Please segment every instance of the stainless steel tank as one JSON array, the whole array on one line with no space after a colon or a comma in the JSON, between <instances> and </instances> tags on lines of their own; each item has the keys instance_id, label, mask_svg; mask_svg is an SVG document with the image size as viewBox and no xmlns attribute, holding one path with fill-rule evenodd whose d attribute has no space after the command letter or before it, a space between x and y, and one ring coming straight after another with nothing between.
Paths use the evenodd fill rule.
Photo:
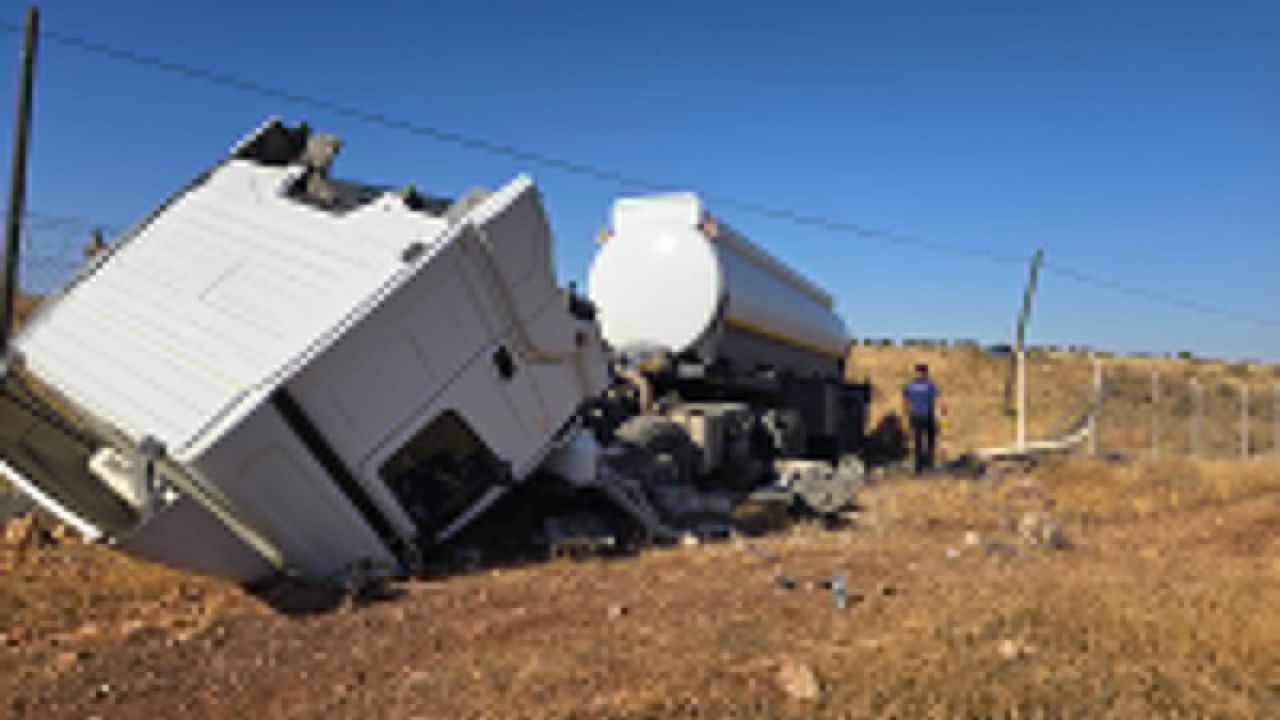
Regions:
<instances>
[{"instance_id":1,"label":"stainless steel tank","mask_svg":"<svg viewBox=\"0 0 1280 720\"><path fill-rule=\"evenodd\" d=\"M741 368L769 366L799 374L832 376L837 374L850 338L834 309L831 296L710 215L694 193L681 193L621 199L613 204L612 233L602 243L588 274L588 295L597 307L605 340L619 352L659 352L697 357L707 362L724 361Z\"/></svg>"}]
</instances>

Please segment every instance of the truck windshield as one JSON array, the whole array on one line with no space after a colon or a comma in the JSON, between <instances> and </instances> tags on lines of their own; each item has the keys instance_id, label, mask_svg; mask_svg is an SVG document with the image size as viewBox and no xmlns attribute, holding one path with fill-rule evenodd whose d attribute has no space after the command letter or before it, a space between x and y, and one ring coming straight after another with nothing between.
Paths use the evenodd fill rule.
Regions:
<instances>
[{"instance_id":1,"label":"truck windshield","mask_svg":"<svg viewBox=\"0 0 1280 720\"><path fill-rule=\"evenodd\" d=\"M491 451L457 412L450 410L437 416L429 422L381 465L379 474L423 536L429 536L442 529L476 502L500 477L500 464Z\"/></svg>"}]
</instances>

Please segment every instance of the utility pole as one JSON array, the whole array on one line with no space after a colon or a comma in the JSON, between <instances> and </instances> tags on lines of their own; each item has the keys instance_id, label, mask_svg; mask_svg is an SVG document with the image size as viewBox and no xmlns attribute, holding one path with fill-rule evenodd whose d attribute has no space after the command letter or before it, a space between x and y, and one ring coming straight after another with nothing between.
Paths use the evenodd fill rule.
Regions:
<instances>
[{"instance_id":1,"label":"utility pole","mask_svg":"<svg viewBox=\"0 0 1280 720\"><path fill-rule=\"evenodd\" d=\"M0 360L2 364L8 351L8 341L14 320L14 302L17 291L21 228L24 212L26 188L26 171L39 19L37 7L27 7L20 65L8 203L3 256L3 274L0 280Z\"/></svg>"}]
</instances>

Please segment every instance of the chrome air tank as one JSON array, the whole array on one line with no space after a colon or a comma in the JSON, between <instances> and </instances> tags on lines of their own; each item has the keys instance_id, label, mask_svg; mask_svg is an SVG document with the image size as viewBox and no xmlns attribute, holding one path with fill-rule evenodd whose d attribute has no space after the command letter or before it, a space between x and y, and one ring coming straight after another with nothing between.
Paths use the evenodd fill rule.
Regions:
<instances>
[{"instance_id":1,"label":"chrome air tank","mask_svg":"<svg viewBox=\"0 0 1280 720\"><path fill-rule=\"evenodd\" d=\"M611 234L604 239L588 273L588 295L598 309L605 340L619 353L663 353L725 363L743 371L766 366L806 376L836 376L850 338L834 310L831 296L705 212L700 199L692 192L621 199L614 203Z\"/></svg>"}]
</instances>

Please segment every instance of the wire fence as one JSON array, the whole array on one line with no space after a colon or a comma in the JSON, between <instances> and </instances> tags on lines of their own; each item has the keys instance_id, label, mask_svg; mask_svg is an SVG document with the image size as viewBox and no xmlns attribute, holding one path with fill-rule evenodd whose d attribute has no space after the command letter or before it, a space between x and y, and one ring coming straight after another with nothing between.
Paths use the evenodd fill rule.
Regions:
<instances>
[{"instance_id":1,"label":"wire fence","mask_svg":"<svg viewBox=\"0 0 1280 720\"><path fill-rule=\"evenodd\" d=\"M1028 446L1094 456L1235 458L1280 455L1280 367L1197 359L1099 357L1088 351L1034 351L1026 355L1025 439ZM870 428L873 437L891 438L902 434L902 386L912 378L914 365L924 362L941 390L947 412L940 431L943 457L954 458L970 453L1018 446L1017 381L1015 358L1010 352L972 346L920 347L854 347L848 366L850 379L870 381L874 389Z\"/></svg>"},{"instance_id":2,"label":"wire fence","mask_svg":"<svg viewBox=\"0 0 1280 720\"><path fill-rule=\"evenodd\" d=\"M31 211L25 215L22 229L18 276L21 292L31 295L45 295L61 286L93 255L95 238L106 241L120 231L116 227L77 217L51 214Z\"/></svg>"},{"instance_id":3,"label":"wire fence","mask_svg":"<svg viewBox=\"0 0 1280 720\"><path fill-rule=\"evenodd\" d=\"M1180 365L1169 363L1159 367L1127 362L1102 363L1105 396L1098 415L1096 438L1090 442L1092 452L1213 458L1280 456L1280 376L1271 368L1189 361Z\"/></svg>"}]
</instances>

